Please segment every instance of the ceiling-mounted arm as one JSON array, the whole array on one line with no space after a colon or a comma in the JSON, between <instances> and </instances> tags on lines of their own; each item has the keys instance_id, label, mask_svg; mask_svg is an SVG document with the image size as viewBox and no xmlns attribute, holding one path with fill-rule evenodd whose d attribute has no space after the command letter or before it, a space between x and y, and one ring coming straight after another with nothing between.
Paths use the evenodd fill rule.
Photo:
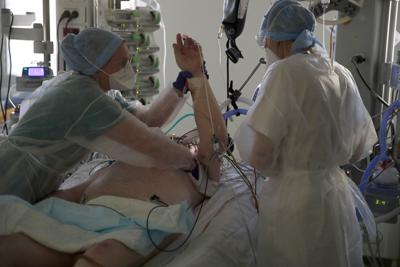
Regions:
<instances>
[{"instance_id":1,"label":"ceiling-mounted arm","mask_svg":"<svg viewBox=\"0 0 400 267\"><path fill-rule=\"evenodd\" d=\"M309 8L313 13L319 23L323 23L327 25L334 25L343 24L348 22L352 20L358 13L364 4L364 0L331 0L327 1L319 0L313 2ZM336 20L322 20L321 17L324 14L332 11L339 11L339 18Z\"/></svg>"}]
</instances>

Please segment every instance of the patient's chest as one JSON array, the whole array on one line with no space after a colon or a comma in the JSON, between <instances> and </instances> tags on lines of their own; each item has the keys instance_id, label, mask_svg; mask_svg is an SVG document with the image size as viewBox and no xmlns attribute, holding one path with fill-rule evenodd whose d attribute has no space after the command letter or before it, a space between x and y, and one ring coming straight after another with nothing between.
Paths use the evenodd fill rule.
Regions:
<instances>
[{"instance_id":1,"label":"patient's chest","mask_svg":"<svg viewBox=\"0 0 400 267\"><path fill-rule=\"evenodd\" d=\"M84 194L86 201L102 195L110 195L143 200L148 201L152 195L156 195L164 202L168 204L175 204L187 200L191 206L197 204L202 198L193 185L189 178L189 174L182 171L161 170L153 168L134 167L126 164L117 162L107 168L101 170L95 174L97 177L87 188Z\"/></svg>"}]
</instances>

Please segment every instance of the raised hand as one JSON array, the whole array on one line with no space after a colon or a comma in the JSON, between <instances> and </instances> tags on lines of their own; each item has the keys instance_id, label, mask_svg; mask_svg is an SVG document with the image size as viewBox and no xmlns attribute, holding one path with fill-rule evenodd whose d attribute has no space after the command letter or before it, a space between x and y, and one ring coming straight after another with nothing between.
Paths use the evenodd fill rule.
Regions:
<instances>
[{"instance_id":1,"label":"raised hand","mask_svg":"<svg viewBox=\"0 0 400 267\"><path fill-rule=\"evenodd\" d=\"M176 39L176 43L173 44L174 53L176 62L179 68L184 71L188 71L194 76L201 76L203 72L202 69L203 63L203 59L202 55L201 46L191 38L189 36L185 36L185 40L183 40L181 34L177 34Z\"/></svg>"}]
</instances>

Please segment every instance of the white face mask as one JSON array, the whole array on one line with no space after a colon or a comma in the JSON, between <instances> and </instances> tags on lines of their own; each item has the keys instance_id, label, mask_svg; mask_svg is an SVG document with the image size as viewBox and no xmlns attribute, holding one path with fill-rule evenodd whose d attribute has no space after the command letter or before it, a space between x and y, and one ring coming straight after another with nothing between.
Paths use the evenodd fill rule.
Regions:
<instances>
[{"instance_id":1,"label":"white face mask","mask_svg":"<svg viewBox=\"0 0 400 267\"><path fill-rule=\"evenodd\" d=\"M132 90L135 84L136 79L135 78L136 76L134 71L129 61L128 61L125 66L125 67L116 72L112 74L108 74L106 73L109 77L109 83L110 89L114 89L122 91L131 90Z\"/></svg>"},{"instance_id":2,"label":"white face mask","mask_svg":"<svg viewBox=\"0 0 400 267\"><path fill-rule=\"evenodd\" d=\"M267 68L272 64L277 61L281 59L272 51L272 50L267 47L265 47L265 52L266 68Z\"/></svg>"}]
</instances>

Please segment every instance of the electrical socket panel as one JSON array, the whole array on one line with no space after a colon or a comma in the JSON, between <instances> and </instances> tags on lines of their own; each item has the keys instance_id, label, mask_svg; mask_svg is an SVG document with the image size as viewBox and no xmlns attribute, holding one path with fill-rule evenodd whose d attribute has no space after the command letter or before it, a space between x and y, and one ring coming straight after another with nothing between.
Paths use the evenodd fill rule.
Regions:
<instances>
[{"instance_id":1,"label":"electrical socket panel","mask_svg":"<svg viewBox=\"0 0 400 267\"><path fill-rule=\"evenodd\" d=\"M81 29L93 26L93 0L56 0L56 12L57 18L56 16L57 21L61 16L64 11L67 10L71 12L76 11L79 13L79 16L68 23L68 27L75 28L79 28ZM67 18L60 26L61 27L66 24Z\"/></svg>"}]
</instances>

